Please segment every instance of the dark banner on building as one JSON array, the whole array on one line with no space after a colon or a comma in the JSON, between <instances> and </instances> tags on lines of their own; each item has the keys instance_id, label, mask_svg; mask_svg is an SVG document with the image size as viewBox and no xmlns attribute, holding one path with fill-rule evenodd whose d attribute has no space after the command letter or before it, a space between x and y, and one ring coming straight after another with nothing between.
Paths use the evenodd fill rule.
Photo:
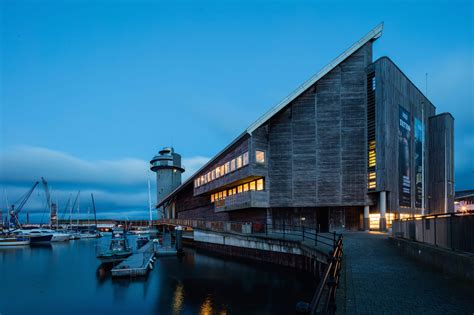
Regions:
<instances>
[{"instance_id":1,"label":"dark banner on building","mask_svg":"<svg viewBox=\"0 0 474 315\"><path fill-rule=\"evenodd\" d=\"M410 113L406 110L400 106L399 109L399 205L409 207L411 206L411 191L410 168L410 147L411 139Z\"/></svg>"},{"instance_id":2,"label":"dark banner on building","mask_svg":"<svg viewBox=\"0 0 474 315\"><path fill-rule=\"evenodd\" d=\"M423 150L424 128L423 123L420 119L415 119L414 141L415 143L415 188L416 186L415 195L415 208L422 208L423 190Z\"/></svg>"}]
</instances>

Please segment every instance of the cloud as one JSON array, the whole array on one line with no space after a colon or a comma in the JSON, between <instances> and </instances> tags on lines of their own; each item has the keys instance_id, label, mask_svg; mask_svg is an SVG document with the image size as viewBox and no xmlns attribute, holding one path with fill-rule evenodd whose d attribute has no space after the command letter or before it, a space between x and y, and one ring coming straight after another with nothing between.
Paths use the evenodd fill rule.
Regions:
<instances>
[{"instance_id":1,"label":"cloud","mask_svg":"<svg viewBox=\"0 0 474 315\"><path fill-rule=\"evenodd\" d=\"M155 186L152 173L149 169L149 162L144 160L129 158L113 160L96 160L88 161L62 152L39 147L25 146L16 146L0 152L0 182L1 186L0 197L0 209L5 209L7 202L17 204L21 197L31 188L35 181L39 181L42 176L48 180L53 200L59 204L59 209L62 214L70 196L74 199L78 191L81 190L80 206L83 213L87 213L87 209L91 209L91 193L94 194L98 216L103 218L109 216L120 217L126 214L132 218L148 218L148 201L147 180L152 179L151 184ZM25 210L33 214L33 218L39 218L46 208L45 194L40 182L25 206ZM194 173L210 159L202 156L183 157L182 161L187 171L183 174L183 181ZM152 204L156 201L155 189L152 187ZM77 213L77 208L73 210Z\"/></svg>"}]
</instances>

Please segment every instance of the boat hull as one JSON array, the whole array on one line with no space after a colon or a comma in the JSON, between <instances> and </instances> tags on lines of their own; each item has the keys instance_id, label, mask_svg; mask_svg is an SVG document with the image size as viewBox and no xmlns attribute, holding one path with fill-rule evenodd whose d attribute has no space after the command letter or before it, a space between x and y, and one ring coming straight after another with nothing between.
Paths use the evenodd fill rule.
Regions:
<instances>
[{"instance_id":1,"label":"boat hull","mask_svg":"<svg viewBox=\"0 0 474 315\"><path fill-rule=\"evenodd\" d=\"M30 240L28 239L9 238L3 238L5 239L0 239L0 247L7 246L25 246L30 244Z\"/></svg>"},{"instance_id":2,"label":"boat hull","mask_svg":"<svg viewBox=\"0 0 474 315\"><path fill-rule=\"evenodd\" d=\"M30 244L41 244L50 243L53 236L54 235L50 234L48 235L31 235L29 236L30 240Z\"/></svg>"},{"instance_id":3,"label":"boat hull","mask_svg":"<svg viewBox=\"0 0 474 315\"><path fill-rule=\"evenodd\" d=\"M70 240L70 236L67 234L53 234L53 236L51 240L51 242L63 242L68 241Z\"/></svg>"},{"instance_id":4,"label":"boat hull","mask_svg":"<svg viewBox=\"0 0 474 315\"><path fill-rule=\"evenodd\" d=\"M97 256L98 259L103 263L117 262L125 260L127 258L132 255L132 252L122 252L124 253L106 254L102 254Z\"/></svg>"}]
</instances>

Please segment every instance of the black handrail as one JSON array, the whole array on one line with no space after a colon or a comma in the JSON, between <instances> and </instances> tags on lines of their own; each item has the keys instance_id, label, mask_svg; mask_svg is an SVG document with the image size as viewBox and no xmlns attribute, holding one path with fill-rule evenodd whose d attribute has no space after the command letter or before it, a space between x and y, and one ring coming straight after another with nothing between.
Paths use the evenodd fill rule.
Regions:
<instances>
[{"instance_id":1,"label":"black handrail","mask_svg":"<svg viewBox=\"0 0 474 315\"><path fill-rule=\"evenodd\" d=\"M343 236L340 235L336 243L335 248L332 254L328 259L328 263L321 278L316 291L309 306L310 312L311 315L318 313L319 314L336 314L336 292L339 282L340 271L342 266L343 244ZM324 301L322 298L326 290L327 291Z\"/></svg>"}]
</instances>

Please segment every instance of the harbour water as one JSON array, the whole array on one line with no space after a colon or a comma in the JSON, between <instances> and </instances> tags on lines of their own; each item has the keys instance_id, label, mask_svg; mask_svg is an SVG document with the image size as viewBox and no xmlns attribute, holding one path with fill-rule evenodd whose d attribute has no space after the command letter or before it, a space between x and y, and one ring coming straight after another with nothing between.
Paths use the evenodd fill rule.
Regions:
<instances>
[{"instance_id":1,"label":"harbour water","mask_svg":"<svg viewBox=\"0 0 474 315\"><path fill-rule=\"evenodd\" d=\"M297 302L301 300L309 301L316 285L311 277L293 270L272 265L243 261L237 261L189 249L185 250L186 255L181 258L175 256L157 259L154 268L145 280L111 279L109 265L101 265L95 256L96 242L108 242L108 237L97 240L79 240L61 244L56 242L49 246L5 248L0 249L0 315L31 314L173 314L293 314Z\"/></svg>"}]
</instances>

